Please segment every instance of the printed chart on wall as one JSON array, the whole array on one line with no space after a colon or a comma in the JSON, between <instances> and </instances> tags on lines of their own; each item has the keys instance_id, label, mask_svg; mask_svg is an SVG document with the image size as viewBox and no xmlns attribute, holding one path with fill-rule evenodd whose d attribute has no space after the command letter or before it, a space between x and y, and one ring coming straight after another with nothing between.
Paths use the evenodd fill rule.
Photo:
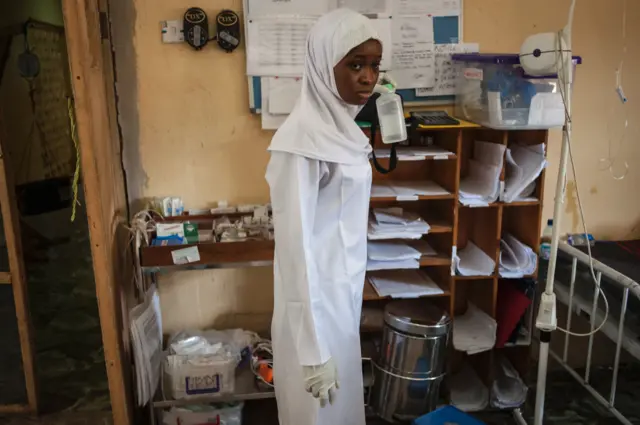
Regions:
<instances>
[{"instance_id":1,"label":"printed chart on wall","mask_svg":"<svg viewBox=\"0 0 640 425\"><path fill-rule=\"evenodd\" d=\"M262 124L264 129L277 129L294 106L302 84L307 33L320 16L336 8L346 7L364 14L371 19L376 28L384 46L381 69L388 72L398 84L398 89L406 104L411 105L451 102L454 96L457 75L451 61L451 54L478 52L478 45L461 43L462 35L462 0L314 0L244 0L245 20L245 32L247 43L247 70L251 110L262 114Z\"/></svg>"}]
</instances>

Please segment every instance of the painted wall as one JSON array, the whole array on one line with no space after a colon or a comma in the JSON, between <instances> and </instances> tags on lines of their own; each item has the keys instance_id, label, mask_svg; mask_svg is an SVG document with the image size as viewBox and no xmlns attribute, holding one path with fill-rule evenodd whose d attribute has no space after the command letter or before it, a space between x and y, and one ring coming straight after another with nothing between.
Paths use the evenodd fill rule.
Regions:
<instances>
[{"instance_id":1,"label":"painted wall","mask_svg":"<svg viewBox=\"0 0 640 425\"><path fill-rule=\"evenodd\" d=\"M213 47L195 53L185 45L162 45L160 37L160 20L179 19L192 2L184 0L113 0L113 11L121 122L125 143L125 157L130 197L133 201L156 196L181 195L188 207L206 207L218 200L227 200L232 203L268 201L268 189L263 177L268 158L265 150L273 133L261 131L259 118L249 114L244 51L227 54ZM632 71L640 65L640 27L628 25L628 56L626 62L625 90L631 100L625 110L631 123L624 145L618 148L622 118L614 94L615 70L621 57L622 1L579 0L575 19L574 50L585 58L585 64L579 69L575 87L574 152L580 190L590 230L601 238L620 238L640 235L636 226L640 217L640 198L632 195L640 179L639 147L635 142L638 129L640 81L631 79ZM238 271L185 272L161 277L161 290L164 325L169 332L183 326L240 325L263 328L269 321L272 299L271 269ZM510 0L465 0L464 39L479 43L483 52L516 52L527 34L560 29L565 23L569 0L544 0L533 2ZM550 165L547 177L545 216L551 217L559 150L560 132L555 132L550 143ZM630 171L624 180L614 180L608 171L600 171L601 158L606 157L610 138L621 159L629 161ZM213 16L224 7L241 11L241 0L202 0L197 4ZM579 225L574 190L570 190L563 230L577 230ZM636 22L640 16L640 2L629 1L628 22ZM612 111L617 115L609 121Z\"/></svg>"}]
</instances>

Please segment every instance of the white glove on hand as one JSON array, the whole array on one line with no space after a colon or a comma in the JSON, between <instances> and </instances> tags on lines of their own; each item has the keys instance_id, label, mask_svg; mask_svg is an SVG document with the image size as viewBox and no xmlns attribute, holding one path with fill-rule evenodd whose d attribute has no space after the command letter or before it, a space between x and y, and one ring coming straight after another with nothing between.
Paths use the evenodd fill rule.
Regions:
<instances>
[{"instance_id":1,"label":"white glove on hand","mask_svg":"<svg viewBox=\"0 0 640 425\"><path fill-rule=\"evenodd\" d=\"M337 369L331 357L327 362L322 365L316 366L303 366L304 381L306 391L312 393L313 397L319 398L321 407L325 407L328 401L331 405L335 399L336 391L339 387Z\"/></svg>"}]
</instances>

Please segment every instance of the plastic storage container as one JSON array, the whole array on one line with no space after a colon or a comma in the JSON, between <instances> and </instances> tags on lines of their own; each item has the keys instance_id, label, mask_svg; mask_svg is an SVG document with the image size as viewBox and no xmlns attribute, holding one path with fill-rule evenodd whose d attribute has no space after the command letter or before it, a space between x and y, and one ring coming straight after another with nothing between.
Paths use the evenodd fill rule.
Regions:
<instances>
[{"instance_id":1,"label":"plastic storage container","mask_svg":"<svg viewBox=\"0 0 640 425\"><path fill-rule=\"evenodd\" d=\"M235 358L221 356L195 355L170 355L165 358L164 367L164 377L165 391L170 398L177 399L187 399L215 395L232 394L235 390L235 373L237 362Z\"/></svg>"},{"instance_id":2,"label":"plastic storage container","mask_svg":"<svg viewBox=\"0 0 640 425\"><path fill-rule=\"evenodd\" d=\"M565 110L557 76L535 77L528 76L520 66L519 54L454 54L453 60L457 68L458 79L456 99L456 115L461 118L478 123L486 127L500 129L546 129L564 126ZM574 67L583 62L579 56L573 56Z\"/></svg>"},{"instance_id":3,"label":"plastic storage container","mask_svg":"<svg viewBox=\"0 0 640 425\"><path fill-rule=\"evenodd\" d=\"M448 315L439 309L427 304L410 301L397 301L388 304L385 310L385 323L380 355L375 367L373 393L371 403L374 410L380 417L390 422L410 420L425 414L435 409L439 396L439 388L445 374L445 363L451 326L451 321Z\"/></svg>"}]
</instances>

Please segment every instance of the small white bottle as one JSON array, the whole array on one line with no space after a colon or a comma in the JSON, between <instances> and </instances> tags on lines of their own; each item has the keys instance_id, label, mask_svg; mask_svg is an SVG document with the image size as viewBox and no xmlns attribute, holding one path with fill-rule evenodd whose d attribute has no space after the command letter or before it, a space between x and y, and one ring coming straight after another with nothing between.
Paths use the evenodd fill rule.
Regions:
<instances>
[{"instance_id":1,"label":"small white bottle","mask_svg":"<svg viewBox=\"0 0 640 425\"><path fill-rule=\"evenodd\" d=\"M551 246L551 242L553 231L553 221L554 220L550 219L547 221L547 225L543 231L541 241L540 252L539 254L541 259L546 260L550 259Z\"/></svg>"},{"instance_id":2,"label":"small white bottle","mask_svg":"<svg viewBox=\"0 0 640 425\"><path fill-rule=\"evenodd\" d=\"M383 143L388 144L401 142L407 139L407 133L401 97L395 93L385 93L380 95L376 101L376 105L378 114L382 139Z\"/></svg>"}]
</instances>

